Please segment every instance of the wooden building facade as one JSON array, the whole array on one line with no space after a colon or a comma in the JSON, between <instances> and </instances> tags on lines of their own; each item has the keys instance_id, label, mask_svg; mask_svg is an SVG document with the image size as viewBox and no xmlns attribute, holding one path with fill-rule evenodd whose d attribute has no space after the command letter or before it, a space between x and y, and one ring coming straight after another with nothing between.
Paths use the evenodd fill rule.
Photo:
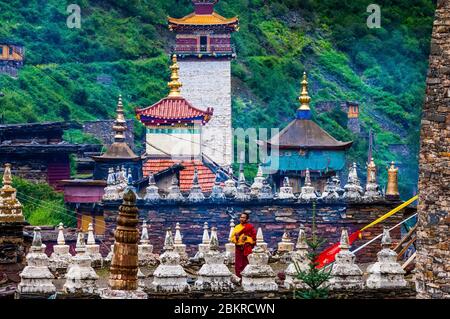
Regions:
<instances>
[{"instance_id":1,"label":"wooden building facade","mask_svg":"<svg viewBox=\"0 0 450 319\"><path fill-rule=\"evenodd\" d=\"M62 190L60 183L62 180L70 178L70 154L74 154L90 150L93 146L87 145L71 144L63 140L63 134L65 129L78 127L76 124L67 122L50 122L46 123L38 123L16 124L0 125L0 165L2 168L5 163L11 163L13 168L13 175L35 182L47 182L57 190Z\"/></svg>"},{"instance_id":2,"label":"wooden building facade","mask_svg":"<svg viewBox=\"0 0 450 319\"><path fill-rule=\"evenodd\" d=\"M170 30L176 33L176 43L174 51L180 58L191 57L203 57L212 56L216 58L221 56L226 57L234 57L235 53L231 41L231 33L238 30L238 17L226 18L214 11L214 6L217 0L193 0L194 8L194 12L182 18L175 18L169 17L168 20Z\"/></svg>"},{"instance_id":3,"label":"wooden building facade","mask_svg":"<svg viewBox=\"0 0 450 319\"><path fill-rule=\"evenodd\" d=\"M16 77L18 73L18 69L22 67L24 63L25 57L25 50L23 46L16 43L5 41L0 41L0 73L7 74Z\"/></svg>"}]
</instances>

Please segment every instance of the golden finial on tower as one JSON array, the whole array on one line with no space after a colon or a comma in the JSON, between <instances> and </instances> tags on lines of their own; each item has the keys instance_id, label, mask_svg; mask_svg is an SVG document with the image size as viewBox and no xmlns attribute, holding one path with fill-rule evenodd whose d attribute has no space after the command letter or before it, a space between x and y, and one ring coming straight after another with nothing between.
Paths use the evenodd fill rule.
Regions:
<instances>
[{"instance_id":1,"label":"golden finial on tower","mask_svg":"<svg viewBox=\"0 0 450 319\"><path fill-rule=\"evenodd\" d=\"M168 84L169 89L170 87L169 97L177 97L181 96L181 90L182 84L179 80L179 66L177 62L177 57L175 53L172 57L172 65L170 66L171 72L171 76L170 78L171 80Z\"/></svg>"},{"instance_id":2,"label":"golden finial on tower","mask_svg":"<svg viewBox=\"0 0 450 319\"><path fill-rule=\"evenodd\" d=\"M124 112L122 99L122 95L120 94L118 98L117 110L116 112L117 114L115 122L113 128L114 133L115 131L114 140L116 142L121 142L125 141L125 137L124 133L127 129L126 125L126 121L124 116Z\"/></svg>"},{"instance_id":3,"label":"golden finial on tower","mask_svg":"<svg viewBox=\"0 0 450 319\"><path fill-rule=\"evenodd\" d=\"M310 110L310 108L309 104L311 99L309 95L308 94L308 84L306 72L304 72L303 75L303 79L301 82L302 87L299 99L301 105L300 106L299 110Z\"/></svg>"},{"instance_id":4,"label":"golden finial on tower","mask_svg":"<svg viewBox=\"0 0 450 319\"><path fill-rule=\"evenodd\" d=\"M16 189L11 186L12 182L11 169L11 164L5 164L5 167L3 177L3 185L0 191L0 222L23 222L24 220L21 203L17 200L16 195Z\"/></svg>"},{"instance_id":5,"label":"golden finial on tower","mask_svg":"<svg viewBox=\"0 0 450 319\"><path fill-rule=\"evenodd\" d=\"M398 199L399 197L398 182L398 169L395 165L394 161L392 161L390 166L388 169L388 182L386 192L386 198L389 199Z\"/></svg>"}]
</instances>

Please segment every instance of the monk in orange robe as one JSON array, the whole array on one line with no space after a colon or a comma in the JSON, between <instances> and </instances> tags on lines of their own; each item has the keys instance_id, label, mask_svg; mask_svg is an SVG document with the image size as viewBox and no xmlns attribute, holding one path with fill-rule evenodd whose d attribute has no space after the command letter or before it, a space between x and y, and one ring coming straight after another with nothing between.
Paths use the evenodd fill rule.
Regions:
<instances>
[{"instance_id":1,"label":"monk in orange robe","mask_svg":"<svg viewBox=\"0 0 450 319\"><path fill-rule=\"evenodd\" d=\"M251 254L253 248L256 244L256 233L255 229L252 224L248 223L249 217L248 213L242 213L240 216L240 223L235 227L231 236L230 241L235 244L235 272L238 277L241 278L241 273L249 262L247 256Z\"/></svg>"}]
</instances>

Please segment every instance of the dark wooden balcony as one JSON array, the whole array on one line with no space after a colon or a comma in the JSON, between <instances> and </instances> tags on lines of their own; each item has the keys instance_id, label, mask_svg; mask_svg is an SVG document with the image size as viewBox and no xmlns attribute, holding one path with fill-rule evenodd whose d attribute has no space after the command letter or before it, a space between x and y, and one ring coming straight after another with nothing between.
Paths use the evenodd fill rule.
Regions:
<instances>
[{"instance_id":1,"label":"dark wooden balcony","mask_svg":"<svg viewBox=\"0 0 450 319\"><path fill-rule=\"evenodd\" d=\"M183 45L179 44L171 48L172 52L182 57L184 56L188 57L189 56L200 56L221 57L226 56L235 58L236 54L235 46L228 44L223 45L219 44L212 45L206 46L208 45L203 45L199 46L195 45Z\"/></svg>"}]
</instances>

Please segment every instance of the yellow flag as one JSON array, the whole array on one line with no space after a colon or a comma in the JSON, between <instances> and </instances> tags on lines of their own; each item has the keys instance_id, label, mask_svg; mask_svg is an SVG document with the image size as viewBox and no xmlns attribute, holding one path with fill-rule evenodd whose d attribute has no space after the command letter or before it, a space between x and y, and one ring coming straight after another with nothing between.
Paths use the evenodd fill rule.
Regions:
<instances>
[{"instance_id":1,"label":"yellow flag","mask_svg":"<svg viewBox=\"0 0 450 319\"><path fill-rule=\"evenodd\" d=\"M416 195L410 199L402 204L398 206L389 212L379 218L373 222L362 228L361 231L365 230L381 222L394 214L404 208L408 206L413 202L418 199L418 195Z\"/></svg>"}]
</instances>

